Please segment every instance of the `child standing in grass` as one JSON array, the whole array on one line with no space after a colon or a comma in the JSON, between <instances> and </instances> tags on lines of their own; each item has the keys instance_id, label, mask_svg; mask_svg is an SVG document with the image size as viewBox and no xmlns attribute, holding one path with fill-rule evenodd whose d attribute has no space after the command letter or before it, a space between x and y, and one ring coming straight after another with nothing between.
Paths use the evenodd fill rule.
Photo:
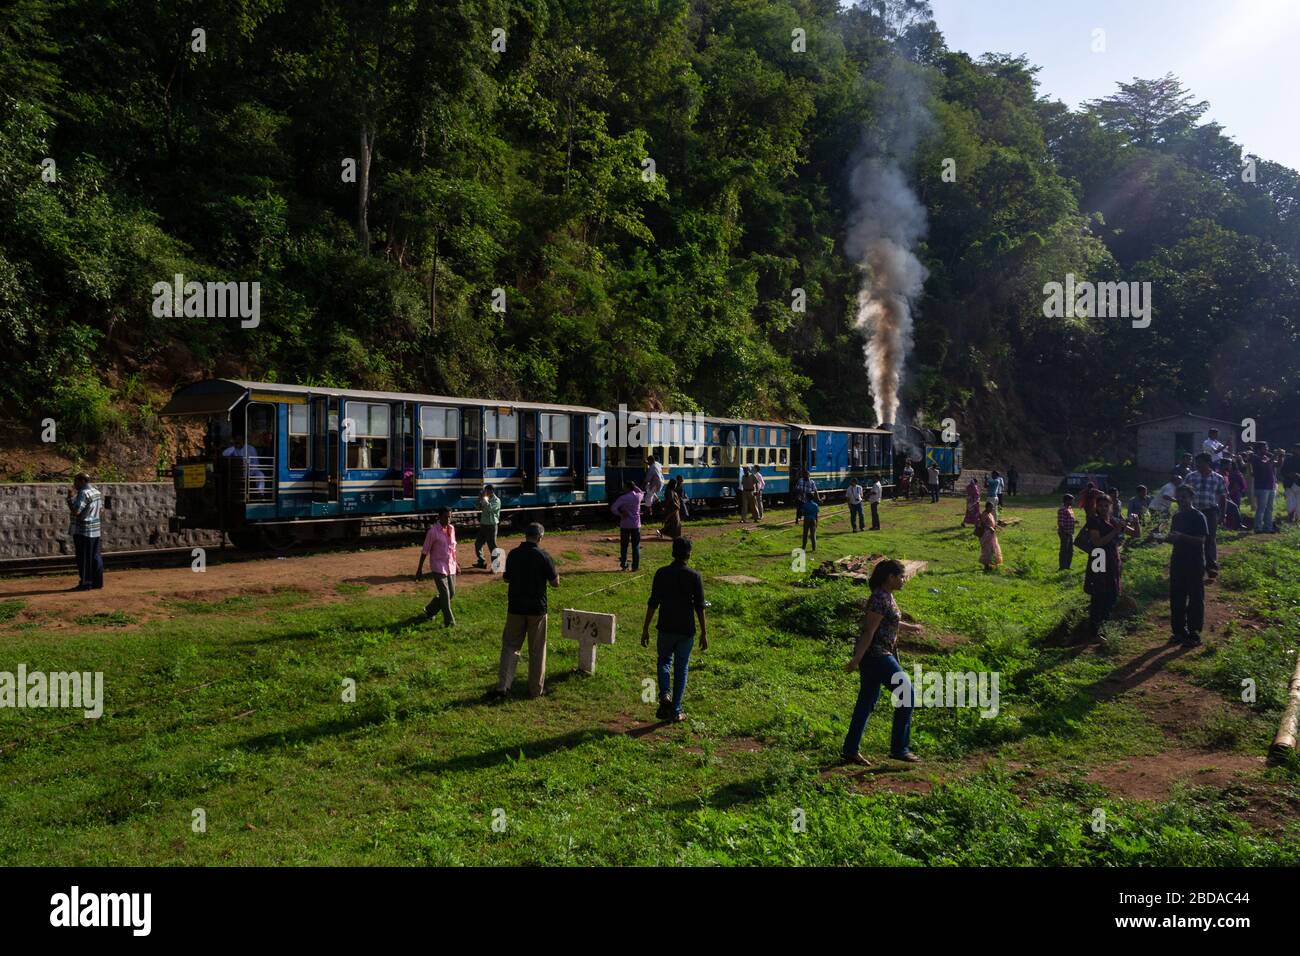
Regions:
<instances>
[{"instance_id":1,"label":"child standing in grass","mask_svg":"<svg viewBox=\"0 0 1300 956\"><path fill-rule=\"evenodd\" d=\"M815 552L817 548L817 541L816 537L820 505L815 495L808 498L803 504L803 522L802 545L805 551L809 550L809 543L811 539L811 551Z\"/></svg>"}]
</instances>

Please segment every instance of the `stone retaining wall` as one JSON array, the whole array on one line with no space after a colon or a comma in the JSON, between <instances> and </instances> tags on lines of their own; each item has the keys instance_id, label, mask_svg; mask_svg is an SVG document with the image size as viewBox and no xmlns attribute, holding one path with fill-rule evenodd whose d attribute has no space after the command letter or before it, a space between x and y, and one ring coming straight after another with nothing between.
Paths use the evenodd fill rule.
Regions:
<instances>
[{"instance_id":1,"label":"stone retaining wall","mask_svg":"<svg viewBox=\"0 0 1300 956\"><path fill-rule=\"evenodd\" d=\"M1064 475L1053 475L1020 473L1018 481L1018 493L1033 495L1044 495L1053 493L1060 488L1064 479ZM978 469L963 469L956 483L956 491L963 494L966 485L973 476L979 483L983 491L990 471ZM1006 473L999 470L1004 478Z\"/></svg>"},{"instance_id":2,"label":"stone retaining wall","mask_svg":"<svg viewBox=\"0 0 1300 956\"><path fill-rule=\"evenodd\" d=\"M175 493L171 482L123 482L96 485L105 497L107 506L102 515L102 548L107 552L190 546L220 546L222 536L217 532L191 531L175 534L168 532L168 518L175 513ZM23 484L0 484L0 559L49 556L74 553L66 495L71 486L66 483L27 483Z\"/></svg>"}]
</instances>

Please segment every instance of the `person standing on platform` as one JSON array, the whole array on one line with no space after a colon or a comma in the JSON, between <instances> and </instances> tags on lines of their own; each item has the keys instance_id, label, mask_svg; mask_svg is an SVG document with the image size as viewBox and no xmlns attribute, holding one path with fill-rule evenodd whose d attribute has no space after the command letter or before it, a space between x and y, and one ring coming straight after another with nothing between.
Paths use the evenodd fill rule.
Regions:
<instances>
[{"instance_id":1,"label":"person standing on platform","mask_svg":"<svg viewBox=\"0 0 1300 956\"><path fill-rule=\"evenodd\" d=\"M81 471L75 476L73 489L68 492L66 499L72 519L71 528L80 583L71 590L78 591L103 588L103 561L101 535L102 494L92 483L89 475Z\"/></svg>"},{"instance_id":2,"label":"person standing on platform","mask_svg":"<svg viewBox=\"0 0 1300 956\"><path fill-rule=\"evenodd\" d=\"M541 524L533 523L525 529L525 540L513 549L507 557L504 578L508 585L506 622L503 632L497 686L489 696L496 698L506 698L513 683L523 642L527 639L529 655L528 685L530 697L537 698L545 694L548 587L558 587L559 579L553 560L540 546L545 531Z\"/></svg>"}]
</instances>

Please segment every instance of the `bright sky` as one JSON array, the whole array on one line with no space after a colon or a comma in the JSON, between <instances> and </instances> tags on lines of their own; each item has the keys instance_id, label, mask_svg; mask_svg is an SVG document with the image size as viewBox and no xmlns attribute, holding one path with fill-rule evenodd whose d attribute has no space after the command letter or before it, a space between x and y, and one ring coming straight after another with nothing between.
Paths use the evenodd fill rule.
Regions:
<instances>
[{"instance_id":1,"label":"bright sky","mask_svg":"<svg viewBox=\"0 0 1300 956\"><path fill-rule=\"evenodd\" d=\"M1197 99L1211 104L1203 119L1217 121L1246 151L1300 170L1300 108L1294 99L1300 87L1300 0L931 0L936 21L950 48L964 51L976 58L986 52L1023 54L1039 68L1040 93L1074 106L1115 92L1116 82L1175 73ZM1105 52L1092 52L1093 30L1105 30Z\"/></svg>"}]
</instances>

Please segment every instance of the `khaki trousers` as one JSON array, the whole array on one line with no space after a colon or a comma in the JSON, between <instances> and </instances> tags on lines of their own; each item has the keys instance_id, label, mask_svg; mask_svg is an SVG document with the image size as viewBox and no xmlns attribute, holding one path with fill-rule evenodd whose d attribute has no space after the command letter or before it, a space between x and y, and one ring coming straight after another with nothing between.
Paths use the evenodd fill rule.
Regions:
<instances>
[{"instance_id":1,"label":"khaki trousers","mask_svg":"<svg viewBox=\"0 0 1300 956\"><path fill-rule=\"evenodd\" d=\"M528 688L530 697L539 697L545 690L547 615L527 615L508 613L503 631L500 661L498 690L507 694L513 683L522 647L526 638L529 648Z\"/></svg>"}]
</instances>

